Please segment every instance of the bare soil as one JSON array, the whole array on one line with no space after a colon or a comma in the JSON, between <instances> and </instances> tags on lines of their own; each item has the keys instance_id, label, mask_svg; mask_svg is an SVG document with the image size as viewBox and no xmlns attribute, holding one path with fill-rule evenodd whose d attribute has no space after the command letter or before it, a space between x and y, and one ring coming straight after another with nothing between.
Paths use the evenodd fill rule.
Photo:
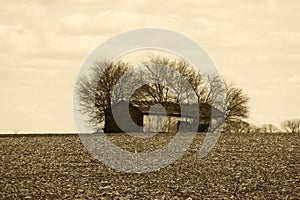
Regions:
<instances>
[{"instance_id":1,"label":"bare soil","mask_svg":"<svg viewBox=\"0 0 300 200\"><path fill-rule=\"evenodd\" d=\"M198 159L198 150L204 137L203 133L198 135L190 149L180 158L175 162L167 167L154 172L140 174L120 172L109 168L92 157L84 147L78 135L5 135L0 135L0 199L117 199L300 199L300 134L292 134L278 133L276 134L254 134L250 135L228 134L223 134L214 148L208 156L202 159ZM138 152L151 151L164 145L169 142L172 135L160 135L144 141L136 140L123 134L111 134L109 139L121 147L129 151Z\"/></svg>"}]
</instances>

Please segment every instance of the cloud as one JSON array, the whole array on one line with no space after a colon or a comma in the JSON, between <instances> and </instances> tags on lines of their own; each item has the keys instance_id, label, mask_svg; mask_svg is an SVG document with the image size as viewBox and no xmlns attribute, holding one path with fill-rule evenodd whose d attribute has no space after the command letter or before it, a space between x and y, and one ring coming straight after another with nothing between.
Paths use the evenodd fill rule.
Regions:
<instances>
[{"instance_id":1,"label":"cloud","mask_svg":"<svg viewBox=\"0 0 300 200\"><path fill-rule=\"evenodd\" d=\"M3 54L18 54L26 52L30 52L34 51L37 47L39 42L38 43L37 37L33 32L28 29L22 24L19 24L15 25L0 25L0 41L1 45L0 48L0 52Z\"/></svg>"},{"instance_id":2,"label":"cloud","mask_svg":"<svg viewBox=\"0 0 300 200\"><path fill-rule=\"evenodd\" d=\"M73 129L71 103L74 79L79 68L84 59L97 45L114 35L126 31L143 27L159 27L178 31L190 37L203 46L219 68L222 75L244 89L251 99L252 118L255 122L265 118L277 124L282 118L299 114L299 108L294 106L298 104L299 96L296 92L300 84L299 75L300 56L299 52L300 44L300 28L297 21L300 17L299 2L295 1L282 2L273 0L265 1L198 1L191 0L154 3L150 0L118 1L90 1L75 0L60 1L56 0L44 2L31 0L24 2L3 0L0 9L1 16L0 21L0 90L3 96L0 107L9 117L2 116L0 129L14 129L16 124L22 129L30 130L30 126L40 130L48 130L52 128L49 124L56 124L56 129ZM57 122L57 119L69 119L66 124L62 122ZM20 95L27 95L29 98L20 98ZM276 110L276 115L272 115L271 110ZM23 123L21 119L23 116L27 116ZM40 116L39 125L32 123L38 121ZM63 112L57 112L64 108Z\"/></svg>"}]
</instances>

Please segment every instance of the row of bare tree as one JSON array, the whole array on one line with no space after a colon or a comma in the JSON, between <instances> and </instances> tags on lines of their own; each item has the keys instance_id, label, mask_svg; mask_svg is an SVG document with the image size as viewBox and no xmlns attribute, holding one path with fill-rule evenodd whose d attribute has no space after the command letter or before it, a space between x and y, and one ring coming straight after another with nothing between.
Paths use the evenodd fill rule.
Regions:
<instances>
[{"instance_id":1,"label":"row of bare tree","mask_svg":"<svg viewBox=\"0 0 300 200\"><path fill-rule=\"evenodd\" d=\"M76 84L77 95L79 102L79 111L88 116L87 123L94 129L99 129L99 125L104 121L104 110L111 107L109 106L121 99L129 101L134 100L149 101L153 101L157 103L168 102L207 103L225 112L225 128L231 128L231 124L248 119L249 113L248 98L241 89L225 82L221 77L210 74L204 74L194 68L191 64L184 60L171 60L165 57L152 56L147 60L141 62L140 66L134 67L122 61L113 62L107 61L97 61L91 68L90 74L79 78ZM225 104L219 104L225 97ZM193 94L196 98L192 98Z\"/></svg>"},{"instance_id":2,"label":"row of bare tree","mask_svg":"<svg viewBox=\"0 0 300 200\"><path fill-rule=\"evenodd\" d=\"M104 121L104 110L108 108L114 103L121 99L129 101L133 100L152 101L157 103L170 102L203 103L208 103L224 112L225 110L225 121L224 132L251 133L273 133L277 132L300 133L300 119L286 120L281 125L281 129L271 124L266 124L259 127L248 123L249 109L248 105L249 99L243 92L242 89L227 83L221 77L208 74L204 74L194 69L186 60L171 60L165 57L159 57L151 56L148 60L142 61L138 69L122 61L113 62L107 61L98 61L94 63L88 76L83 76L78 79L76 86L77 95L80 103L80 112L87 115L88 119L87 123L94 129L99 129L99 125ZM225 94L225 106L220 108L218 102L222 100L224 92ZM192 92L197 98L192 98ZM192 90L187 89L192 87Z\"/></svg>"},{"instance_id":3,"label":"row of bare tree","mask_svg":"<svg viewBox=\"0 0 300 200\"><path fill-rule=\"evenodd\" d=\"M282 123L280 128L272 124L265 124L261 126L256 126L252 124L250 124L242 120L239 120L233 123L231 123L226 127L227 129L226 130L227 132L244 133L278 133L282 132L291 133L300 133L300 119L293 119L291 120L286 120L283 122Z\"/></svg>"}]
</instances>

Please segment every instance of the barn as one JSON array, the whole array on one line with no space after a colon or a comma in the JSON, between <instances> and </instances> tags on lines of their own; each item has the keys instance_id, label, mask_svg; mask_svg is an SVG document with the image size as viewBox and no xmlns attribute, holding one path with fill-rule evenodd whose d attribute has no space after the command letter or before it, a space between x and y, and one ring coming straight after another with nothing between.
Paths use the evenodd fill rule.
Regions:
<instances>
[{"instance_id":1,"label":"barn","mask_svg":"<svg viewBox=\"0 0 300 200\"><path fill-rule=\"evenodd\" d=\"M189 116L185 116L181 115L180 105L176 103L172 102L164 102L159 105L164 107L164 112L162 112L162 109L155 109L154 105L158 105L154 102L148 101L137 101L137 100L128 102L123 100L121 100L113 105L110 109L105 109L105 117L104 132L108 133L119 132L177 132L180 124L187 125L193 123L193 119ZM199 106L199 119L198 132L206 132L211 120L211 109L217 109L206 103L201 103ZM116 114L114 118L112 114L112 107ZM193 107L186 103L185 107ZM115 121L116 118L119 123L120 128ZM130 117L126 111L129 107L129 111Z\"/></svg>"}]
</instances>

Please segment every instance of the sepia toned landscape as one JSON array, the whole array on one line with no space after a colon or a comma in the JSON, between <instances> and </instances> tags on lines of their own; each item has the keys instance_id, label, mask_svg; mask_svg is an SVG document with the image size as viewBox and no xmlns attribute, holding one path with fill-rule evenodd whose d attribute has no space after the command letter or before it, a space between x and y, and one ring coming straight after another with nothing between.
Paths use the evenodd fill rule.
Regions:
<instances>
[{"instance_id":1,"label":"sepia toned landscape","mask_svg":"<svg viewBox=\"0 0 300 200\"><path fill-rule=\"evenodd\" d=\"M300 0L256 0L242 1L236 0L224 1L220 0L198 1L193 0L155 1L146 0L118 1L81 0L47 1L28 0L23 2L15 0L1 0L0 9L0 199L122 199L177 200L226 199L269 199L300 200L300 109L299 105L300 77Z\"/></svg>"}]
</instances>

